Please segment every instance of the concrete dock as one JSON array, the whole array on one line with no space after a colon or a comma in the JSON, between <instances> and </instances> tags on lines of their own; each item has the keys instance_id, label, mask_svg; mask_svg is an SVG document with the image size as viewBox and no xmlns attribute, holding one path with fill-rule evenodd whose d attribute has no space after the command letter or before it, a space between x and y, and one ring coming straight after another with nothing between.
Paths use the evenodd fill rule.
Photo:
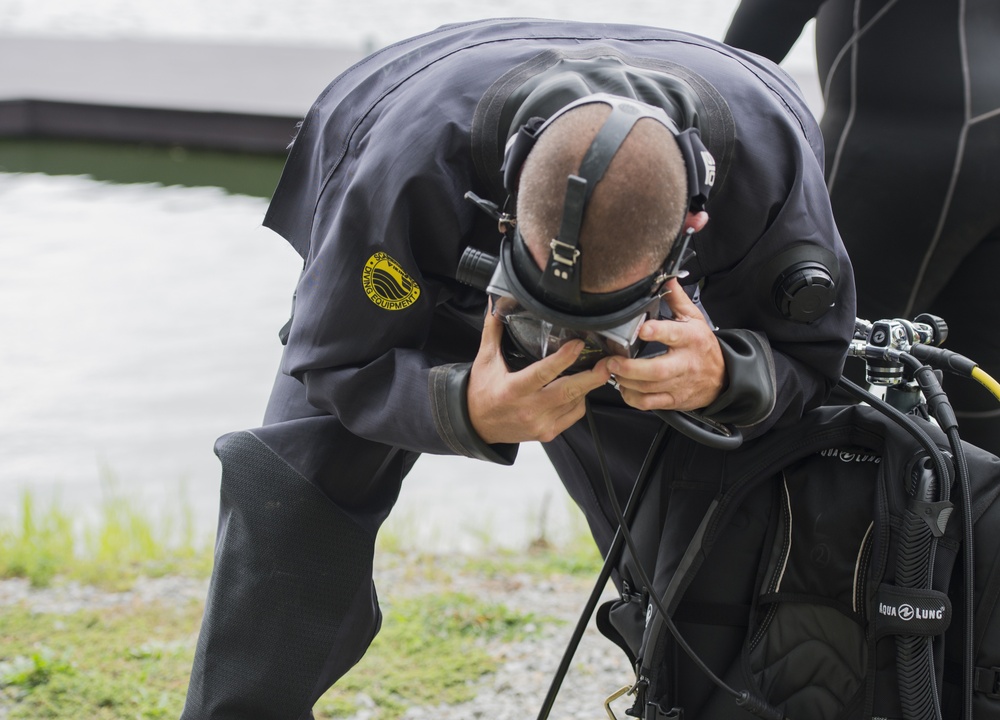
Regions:
<instances>
[{"instance_id":1,"label":"concrete dock","mask_svg":"<svg viewBox=\"0 0 1000 720\"><path fill-rule=\"evenodd\" d=\"M341 72L365 56L360 48L203 43L148 40L98 40L0 35L0 138L22 137L137 142L283 155L296 127L318 94ZM822 101L813 65L789 68L817 115L822 112Z\"/></svg>"},{"instance_id":2,"label":"concrete dock","mask_svg":"<svg viewBox=\"0 0 1000 720\"><path fill-rule=\"evenodd\" d=\"M214 44L141 40L94 40L0 35L0 138L25 137L143 142L259 153L283 153L294 134L295 127L315 98L339 73L363 57L361 49L234 44Z\"/></svg>"}]
</instances>

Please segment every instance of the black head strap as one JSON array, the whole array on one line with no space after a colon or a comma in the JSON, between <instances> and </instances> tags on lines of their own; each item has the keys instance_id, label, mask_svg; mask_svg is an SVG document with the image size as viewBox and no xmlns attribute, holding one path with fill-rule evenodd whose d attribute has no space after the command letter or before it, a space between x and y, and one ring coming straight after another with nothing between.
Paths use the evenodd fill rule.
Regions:
<instances>
[{"instance_id":1,"label":"black head strap","mask_svg":"<svg viewBox=\"0 0 1000 720\"><path fill-rule=\"evenodd\" d=\"M567 182L567 191L559 234L550 244L550 254L540 282L536 287L538 294L553 299L563 306L579 307L581 303L580 282L581 270L579 236L586 207L596 185L600 181L625 138L640 118L649 117L663 124L676 137L685 165L688 184L688 207L693 213L703 210L715 178L715 162L702 142L697 128L689 128L682 133L662 109L626 98L605 94L595 94L573 101L546 120L532 118L507 142L503 167L505 188L511 196L515 195L521 168L538 138L555 120L574 108L590 103L603 103L611 106L612 111L588 148L577 175L569 175ZM668 265L679 265L676 259L668 258ZM681 248L675 247L678 256L685 254ZM513 242L524 242L518 235Z\"/></svg>"},{"instance_id":2,"label":"black head strap","mask_svg":"<svg viewBox=\"0 0 1000 720\"><path fill-rule=\"evenodd\" d=\"M528 154L535 144L539 130L546 124L545 119L540 117L534 117L529 119L507 143L502 167L504 188L510 196L516 195L516 188L519 174Z\"/></svg>"},{"instance_id":3,"label":"black head strap","mask_svg":"<svg viewBox=\"0 0 1000 720\"><path fill-rule=\"evenodd\" d=\"M531 289L534 297L561 312L574 315L591 316L604 315L616 312L643 299L648 299L652 293L651 278L645 278L633 284L615 291L600 293L581 292L579 302L565 303L560 297L547 295L542 288L542 270L537 266L526 245L515 227L513 236L504 241L510 245L511 251L509 258L515 273L522 285Z\"/></svg>"},{"instance_id":4,"label":"black head strap","mask_svg":"<svg viewBox=\"0 0 1000 720\"><path fill-rule=\"evenodd\" d=\"M696 213L705 209L705 205L715 180L716 168L714 159L702 142L699 131L695 128L690 128L675 135L685 163L687 175L689 202L689 211Z\"/></svg>"},{"instance_id":5,"label":"black head strap","mask_svg":"<svg viewBox=\"0 0 1000 720\"><path fill-rule=\"evenodd\" d=\"M580 281L581 271L579 237L583 222L584 212L596 185L602 178L621 145L642 114L638 106L630 103L612 105L612 110L591 143L581 163L578 175L569 175L567 183L567 190L562 219L558 237L551 240L549 259L541 279L541 288L545 294L575 305L580 305Z\"/></svg>"},{"instance_id":6,"label":"black head strap","mask_svg":"<svg viewBox=\"0 0 1000 720\"><path fill-rule=\"evenodd\" d=\"M650 117L657 120L667 127L677 140L687 171L690 209L695 212L702 210L716 178L715 161L703 143L698 128L692 127L681 132L671 118L660 108L626 98L603 93L599 93L581 98L565 106L549 118L532 117L507 141L502 168L504 188L508 194L515 197L520 172L527 157L540 135L559 117L570 110L585 104L600 102L613 106L625 104L638 109L642 116Z\"/></svg>"}]
</instances>

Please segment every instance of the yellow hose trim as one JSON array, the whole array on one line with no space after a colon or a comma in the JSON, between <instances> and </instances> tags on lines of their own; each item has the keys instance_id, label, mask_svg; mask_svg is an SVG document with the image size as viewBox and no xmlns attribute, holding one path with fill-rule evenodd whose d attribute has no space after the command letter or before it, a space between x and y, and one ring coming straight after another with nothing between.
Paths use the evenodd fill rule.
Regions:
<instances>
[{"instance_id":1,"label":"yellow hose trim","mask_svg":"<svg viewBox=\"0 0 1000 720\"><path fill-rule=\"evenodd\" d=\"M979 382L985 387L1000 401L1000 384L992 377L977 366L972 370L971 377Z\"/></svg>"}]
</instances>

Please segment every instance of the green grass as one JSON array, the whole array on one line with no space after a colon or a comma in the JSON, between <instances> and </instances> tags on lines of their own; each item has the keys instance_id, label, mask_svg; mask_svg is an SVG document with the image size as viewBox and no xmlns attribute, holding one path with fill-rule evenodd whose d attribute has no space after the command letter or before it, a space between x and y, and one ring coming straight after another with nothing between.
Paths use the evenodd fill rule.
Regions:
<instances>
[{"instance_id":1,"label":"green grass","mask_svg":"<svg viewBox=\"0 0 1000 720\"><path fill-rule=\"evenodd\" d=\"M556 548L541 531L530 549L520 552L496 548L471 556L436 558L405 552L406 539L398 534L381 543L376 556L381 567L404 569L406 576L442 590L413 597L395 597L390 586L382 600L383 628L364 658L319 701L314 712L318 720L345 716L373 703L377 720L397 720L408 707L463 703L475 697L478 680L498 668L497 644L527 637L554 620L450 591L456 575L493 578L511 574L542 576L557 584L560 576L596 573L601 560L581 524L570 542ZM203 607L202 600L163 604L125 604L64 614L36 612L26 605L0 606L0 718L74 718L112 719L177 718L182 708ZM139 507L108 487L98 520L92 527L75 528L71 516L54 503L42 508L30 491L21 492L18 522L0 526L0 578L25 577L37 588L60 586L72 581L114 591L129 588L138 577L172 574L206 578L211 566L211 537L197 543L183 507L173 514L181 520L153 522Z\"/></svg>"},{"instance_id":2,"label":"green grass","mask_svg":"<svg viewBox=\"0 0 1000 720\"><path fill-rule=\"evenodd\" d=\"M104 490L96 522L82 529L55 501L42 508L29 489L20 492L18 520L11 524L0 523L0 578L25 577L36 587L46 587L59 578L111 589L128 588L139 576L156 577L172 574L205 577L211 572L213 537L195 538L191 511L180 492L177 508L160 508L161 515L155 522L141 504L118 491L112 473L105 471ZM580 511L571 505L568 539L556 544L548 539L545 523L539 521L536 535L525 552L497 546L487 533L477 539L480 551L469 559L470 569L493 575L510 572L596 574L602 561ZM400 555L409 553L417 522L409 517L391 518L377 538L378 554Z\"/></svg>"},{"instance_id":3,"label":"green grass","mask_svg":"<svg viewBox=\"0 0 1000 720\"><path fill-rule=\"evenodd\" d=\"M602 567L602 559L593 541L588 538L586 542L572 542L564 546L555 546L549 545L541 547L534 545L525 552L508 549L497 549L489 553L470 555L464 559L465 566L469 571L490 577L498 577L521 573L537 576L560 575L595 577Z\"/></svg>"},{"instance_id":4,"label":"green grass","mask_svg":"<svg viewBox=\"0 0 1000 720\"><path fill-rule=\"evenodd\" d=\"M35 613L21 607L5 608L0 617L0 709L6 704L9 718L176 718L180 715L201 611L200 604L191 602L175 608L158 605L78 612L68 615Z\"/></svg>"},{"instance_id":5,"label":"green grass","mask_svg":"<svg viewBox=\"0 0 1000 720\"><path fill-rule=\"evenodd\" d=\"M0 716L6 706L9 718L90 718L94 719L177 718L182 708L202 609L200 601L173 607L161 605L83 611L67 615L37 613L18 607L0 612ZM384 604L384 628L363 660L320 700L316 708L317 720L356 712L359 692L372 700L379 711L379 720L396 720L409 706L464 702L475 696L474 680L494 670L498 662L486 646L492 640L512 641L534 632L546 619L513 612L502 605L485 603L465 595L445 593L409 598Z\"/></svg>"},{"instance_id":6,"label":"green grass","mask_svg":"<svg viewBox=\"0 0 1000 720\"><path fill-rule=\"evenodd\" d=\"M379 720L397 720L409 706L431 706L460 703L474 699L476 692L475 680L495 670L498 662L485 645L492 640L513 641L535 632L544 618L513 612L501 604L488 604L463 594L445 593L437 595L426 595L383 604L383 628L362 660L319 700L315 708L316 720L345 716L358 711L358 694L370 699L379 710Z\"/></svg>"},{"instance_id":7,"label":"green grass","mask_svg":"<svg viewBox=\"0 0 1000 720\"><path fill-rule=\"evenodd\" d=\"M109 479L96 524L81 529L76 527L72 517L55 503L40 509L31 491L23 490L20 496L18 521L10 526L0 525L0 578L21 577L29 579L34 587L50 585L56 577L112 588L128 587L139 575L156 577L171 574L206 576L211 571L212 538L195 539L190 509L182 503L174 514L165 514L157 524L141 511L137 503L115 491Z\"/></svg>"}]
</instances>

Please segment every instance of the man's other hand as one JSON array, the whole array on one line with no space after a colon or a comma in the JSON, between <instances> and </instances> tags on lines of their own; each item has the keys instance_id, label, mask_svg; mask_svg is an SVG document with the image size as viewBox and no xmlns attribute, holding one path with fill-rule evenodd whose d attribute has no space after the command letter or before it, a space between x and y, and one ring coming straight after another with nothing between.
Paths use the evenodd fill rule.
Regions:
<instances>
[{"instance_id":1,"label":"man's other hand","mask_svg":"<svg viewBox=\"0 0 1000 720\"><path fill-rule=\"evenodd\" d=\"M598 365L606 365L616 379L623 398L628 405L643 410L696 410L708 406L722 393L726 383L726 371L724 359L717 339L698 307L692 302L676 280L672 278L667 285L669 292L665 297L675 319L670 320L649 320L640 328L640 337L647 342L658 342L670 348L666 353L652 357L631 359L616 357L603 361Z\"/></svg>"}]
</instances>

